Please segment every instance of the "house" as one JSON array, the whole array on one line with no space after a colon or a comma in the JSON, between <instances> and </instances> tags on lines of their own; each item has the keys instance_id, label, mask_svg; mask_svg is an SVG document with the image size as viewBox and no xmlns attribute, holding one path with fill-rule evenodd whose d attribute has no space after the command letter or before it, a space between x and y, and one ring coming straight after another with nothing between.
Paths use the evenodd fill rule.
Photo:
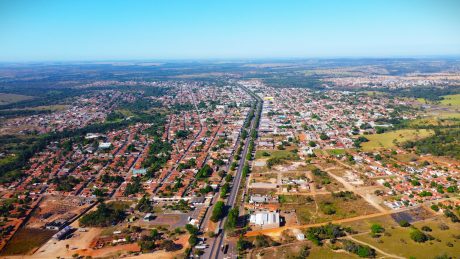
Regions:
<instances>
[{"instance_id":1,"label":"house","mask_svg":"<svg viewBox=\"0 0 460 259\"><path fill-rule=\"evenodd\" d=\"M144 216L143 220L147 222L148 222L153 219L153 214L152 213L148 213Z\"/></svg>"}]
</instances>

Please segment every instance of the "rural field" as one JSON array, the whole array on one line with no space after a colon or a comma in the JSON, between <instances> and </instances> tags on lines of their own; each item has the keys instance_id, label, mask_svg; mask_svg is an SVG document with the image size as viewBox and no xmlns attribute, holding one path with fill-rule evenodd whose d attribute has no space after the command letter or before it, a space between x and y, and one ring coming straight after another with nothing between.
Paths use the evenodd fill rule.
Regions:
<instances>
[{"instance_id":1,"label":"rural field","mask_svg":"<svg viewBox=\"0 0 460 259\"><path fill-rule=\"evenodd\" d=\"M31 99L34 97L23 95L14 94L4 93L0 93L0 105L3 105L18 102Z\"/></svg>"},{"instance_id":2,"label":"rural field","mask_svg":"<svg viewBox=\"0 0 460 259\"><path fill-rule=\"evenodd\" d=\"M419 139L427 137L433 134L434 132L430 130L422 129L418 130L412 129L403 129L401 130L392 131L381 134L365 135L365 137L370 141L362 143L362 149L365 151L371 151L376 149L387 148L394 148L396 145L396 143L402 143L406 141Z\"/></svg>"},{"instance_id":3,"label":"rural field","mask_svg":"<svg viewBox=\"0 0 460 259\"><path fill-rule=\"evenodd\" d=\"M442 97L444 98L440 103L443 105L456 106L460 106L460 94L456 94L454 95L448 95Z\"/></svg>"},{"instance_id":4,"label":"rural field","mask_svg":"<svg viewBox=\"0 0 460 259\"><path fill-rule=\"evenodd\" d=\"M458 238L454 233L460 233L460 225L457 223L452 223L443 216L414 223L412 225L419 229L426 225L433 230L427 233L434 237L434 240L423 242L425 243L418 243L410 239L410 232L412 231L410 227L402 227L393 225L383 224L385 228L385 234L378 238L371 237L369 233L362 233L364 234L353 236L358 240L368 243L386 252L408 258L412 256L416 258L433 258L444 253L445 253L449 256L458 256L460 253L460 242ZM441 230L440 227L441 223L446 225L450 228L447 230ZM405 245L393 245L398 243L402 243Z\"/></svg>"}]
</instances>

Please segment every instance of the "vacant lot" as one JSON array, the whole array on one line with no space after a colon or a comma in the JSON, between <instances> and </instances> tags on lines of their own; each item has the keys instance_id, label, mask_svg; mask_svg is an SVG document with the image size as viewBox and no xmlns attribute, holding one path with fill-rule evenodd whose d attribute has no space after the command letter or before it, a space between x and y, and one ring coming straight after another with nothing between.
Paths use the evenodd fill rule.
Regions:
<instances>
[{"instance_id":1,"label":"vacant lot","mask_svg":"<svg viewBox=\"0 0 460 259\"><path fill-rule=\"evenodd\" d=\"M423 226L427 226L431 228L433 232L426 232L431 235L436 239L422 243L418 243L410 239L411 227L404 228L397 226L390 227L384 224L382 225L386 230L387 234L383 235L379 238L374 238L367 234L357 235L355 238L373 245L381 249L386 252L394 254L408 258L412 256L416 258L433 258L444 253L445 253L449 256L458 256L460 253L460 240L457 239L452 235L460 233L460 224L451 223L442 216L433 219L414 223L413 225L419 229ZM439 226L441 224L446 224L449 228L449 230L441 230ZM404 244L402 245L394 245L396 244ZM452 245L448 245L449 242Z\"/></svg>"},{"instance_id":2,"label":"vacant lot","mask_svg":"<svg viewBox=\"0 0 460 259\"><path fill-rule=\"evenodd\" d=\"M294 160L298 158L298 156L294 153L288 150L259 150L257 151L256 152L256 159L265 158L275 158L290 159Z\"/></svg>"},{"instance_id":3,"label":"vacant lot","mask_svg":"<svg viewBox=\"0 0 460 259\"><path fill-rule=\"evenodd\" d=\"M43 229L27 228L23 228L18 231L7 245L2 251L1 254L2 256L7 255L22 255L31 253L34 249L38 248L42 245L56 233L56 231L49 230Z\"/></svg>"},{"instance_id":4,"label":"vacant lot","mask_svg":"<svg viewBox=\"0 0 460 259\"><path fill-rule=\"evenodd\" d=\"M306 241L303 242L296 242L289 245L282 245L284 246L266 248L258 251L255 251L250 258L297 258L303 248L308 247L309 254L307 258L320 259L326 258L331 259L345 259L360 258L344 251L334 251L329 248L325 246L321 247L317 246L312 246L310 242Z\"/></svg>"},{"instance_id":5,"label":"vacant lot","mask_svg":"<svg viewBox=\"0 0 460 259\"><path fill-rule=\"evenodd\" d=\"M346 153L346 150L344 149L328 149L325 151L331 155L337 156L338 155L342 155Z\"/></svg>"},{"instance_id":6,"label":"vacant lot","mask_svg":"<svg viewBox=\"0 0 460 259\"><path fill-rule=\"evenodd\" d=\"M312 196L305 197L291 196L282 196L282 202L281 209L286 210L295 209L297 218L300 224L307 224L320 223L347 218L370 214L378 212L378 211L361 198L357 196L353 199L346 199L335 197L329 195L316 195L313 199L309 198Z\"/></svg>"},{"instance_id":7,"label":"vacant lot","mask_svg":"<svg viewBox=\"0 0 460 259\"><path fill-rule=\"evenodd\" d=\"M427 137L433 134L434 132L430 130L420 129L421 130L409 129L400 130L392 131L381 134L366 135L365 137L370 141L362 143L362 149L365 151L371 151L376 149L385 148L391 148L395 147L396 143L402 143L406 141L419 139Z\"/></svg>"},{"instance_id":8,"label":"vacant lot","mask_svg":"<svg viewBox=\"0 0 460 259\"><path fill-rule=\"evenodd\" d=\"M3 105L18 102L31 99L34 97L24 95L12 94L4 93L0 93L0 105Z\"/></svg>"}]
</instances>

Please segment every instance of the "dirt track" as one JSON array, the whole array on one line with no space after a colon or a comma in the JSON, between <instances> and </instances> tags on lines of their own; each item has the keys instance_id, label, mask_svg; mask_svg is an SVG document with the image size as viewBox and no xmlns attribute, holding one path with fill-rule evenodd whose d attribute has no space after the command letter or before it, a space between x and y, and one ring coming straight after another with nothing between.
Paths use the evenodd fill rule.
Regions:
<instances>
[{"instance_id":1,"label":"dirt track","mask_svg":"<svg viewBox=\"0 0 460 259\"><path fill-rule=\"evenodd\" d=\"M309 224L294 226L288 226L270 229L267 229L247 232L245 236L249 237L256 236L260 234L277 237L285 230L290 229L301 229L305 228L316 227L328 224L328 223L337 224L351 222L359 220L367 219L372 218L388 215L399 212L413 209L416 207L411 207L403 209L383 212L365 215L349 218L320 223Z\"/></svg>"}]
</instances>

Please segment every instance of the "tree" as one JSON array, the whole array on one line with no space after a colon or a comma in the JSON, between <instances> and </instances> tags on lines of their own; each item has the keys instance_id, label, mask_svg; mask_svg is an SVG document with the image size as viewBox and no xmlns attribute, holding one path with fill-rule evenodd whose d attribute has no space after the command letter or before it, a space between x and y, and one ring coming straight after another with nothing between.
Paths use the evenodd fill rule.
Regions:
<instances>
[{"instance_id":1,"label":"tree","mask_svg":"<svg viewBox=\"0 0 460 259\"><path fill-rule=\"evenodd\" d=\"M186 230L190 233L189 234L193 235L197 235L199 231L199 229L195 226L194 226L191 224L186 224L185 226Z\"/></svg>"},{"instance_id":2,"label":"tree","mask_svg":"<svg viewBox=\"0 0 460 259\"><path fill-rule=\"evenodd\" d=\"M198 179L208 178L213 173L213 169L207 164L206 164L197 172L196 177Z\"/></svg>"},{"instance_id":3,"label":"tree","mask_svg":"<svg viewBox=\"0 0 460 259\"><path fill-rule=\"evenodd\" d=\"M446 189L448 193L453 193L458 191L458 187L456 186L450 186Z\"/></svg>"},{"instance_id":4,"label":"tree","mask_svg":"<svg viewBox=\"0 0 460 259\"><path fill-rule=\"evenodd\" d=\"M355 254L363 258L373 258L377 255L376 254L375 250L366 245L366 246L358 244L352 241L348 240L344 240L342 241L344 244L344 250Z\"/></svg>"},{"instance_id":5,"label":"tree","mask_svg":"<svg viewBox=\"0 0 460 259\"><path fill-rule=\"evenodd\" d=\"M383 233L385 230L382 226L376 223L375 223L371 225L371 233L375 235L378 234Z\"/></svg>"},{"instance_id":6,"label":"tree","mask_svg":"<svg viewBox=\"0 0 460 259\"><path fill-rule=\"evenodd\" d=\"M417 229L413 229L410 234L410 238L416 242L422 243L427 241L429 239L427 235L421 231Z\"/></svg>"},{"instance_id":7,"label":"tree","mask_svg":"<svg viewBox=\"0 0 460 259\"><path fill-rule=\"evenodd\" d=\"M128 196L130 195L139 193L144 191L141 182L141 178L139 177L134 177L132 183L128 183L124 192L124 196Z\"/></svg>"},{"instance_id":8,"label":"tree","mask_svg":"<svg viewBox=\"0 0 460 259\"><path fill-rule=\"evenodd\" d=\"M397 223L402 227L409 227L410 225L410 223L406 220L402 220Z\"/></svg>"},{"instance_id":9,"label":"tree","mask_svg":"<svg viewBox=\"0 0 460 259\"><path fill-rule=\"evenodd\" d=\"M226 229L231 230L232 230L236 227L238 218L239 216L239 211L238 207L235 207L230 210L228 214L226 225L225 224Z\"/></svg>"},{"instance_id":10,"label":"tree","mask_svg":"<svg viewBox=\"0 0 460 259\"><path fill-rule=\"evenodd\" d=\"M248 163L245 163L245 164L242 171L242 176L245 177L249 174L250 170Z\"/></svg>"},{"instance_id":11,"label":"tree","mask_svg":"<svg viewBox=\"0 0 460 259\"><path fill-rule=\"evenodd\" d=\"M343 228L339 225L337 225L329 223L329 224L322 226L318 227L314 227L307 229L306 234L307 239L311 241L315 244L318 245L322 245L322 240L327 239L332 239L344 236L345 232Z\"/></svg>"},{"instance_id":12,"label":"tree","mask_svg":"<svg viewBox=\"0 0 460 259\"><path fill-rule=\"evenodd\" d=\"M191 132L187 130L178 130L176 133L176 137L183 139L187 138L188 136Z\"/></svg>"},{"instance_id":13,"label":"tree","mask_svg":"<svg viewBox=\"0 0 460 259\"><path fill-rule=\"evenodd\" d=\"M160 238L160 234L157 229L152 229L150 233L150 237L154 240L158 240Z\"/></svg>"},{"instance_id":14,"label":"tree","mask_svg":"<svg viewBox=\"0 0 460 259\"><path fill-rule=\"evenodd\" d=\"M237 250L239 251L243 251L251 248L252 246L251 242L250 242L246 240L241 237L240 237L237 242Z\"/></svg>"},{"instance_id":15,"label":"tree","mask_svg":"<svg viewBox=\"0 0 460 259\"><path fill-rule=\"evenodd\" d=\"M254 242L254 245L259 248L262 247L268 247L270 244L268 239L269 239L268 237L260 234L261 235L257 235Z\"/></svg>"},{"instance_id":16,"label":"tree","mask_svg":"<svg viewBox=\"0 0 460 259\"><path fill-rule=\"evenodd\" d=\"M161 246L165 251L169 252L179 250L181 246L174 243L172 240L166 239L167 240L163 240L162 244L161 242Z\"/></svg>"},{"instance_id":17,"label":"tree","mask_svg":"<svg viewBox=\"0 0 460 259\"><path fill-rule=\"evenodd\" d=\"M139 201L137 205L136 204L136 209L140 211L140 212L151 213L153 211L153 207L150 202L150 201L146 195L144 195Z\"/></svg>"},{"instance_id":18,"label":"tree","mask_svg":"<svg viewBox=\"0 0 460 259\"><path fill-rule=\"evenodd\" d=\"M220 195L221 198L225 198L229 191L230 187L228 182L227 182L222 186L221 190Z\"/></svg>"},{"instance_id":19,"label":"tree","mask_svg":"<svg viewBox=\"0 0 460 259\"><path fill-rule=\"evenodd\" d=\"M321 133L320 135L320 139L323 140L329 140L330 139L329 136L328 137L325 133Z\"/></svg>"},{"instance_id":20,"label":"tree","mask_svg":"<svg viewBox=\"0 0 460 259\"><path fill-rule=\"evenodd\" d=\"M424 226L421 228L423 230L421 231L430 232L433 230L428 226Z\"/></svg>"},{"instance_id":21,"label":"tree","mask_svg":"<svg viewBox=\"0 0 460 259\"><path fill-rule=\"evenodd\" d=\"M196 235L191 235L188 240L188 241L190 245L191 246L193 247L194 246L198 243L198 239Z\"/></svg>"},{"instance_id":22,"label":"tree","mask_svg":"<svg viewBox=\"0 0 460 259\"><path fill-rule=\"evenodd\" d=\"M125 218L125 214L123 209L115 207L111 205L110 206L102 202L98 205L97 210L89 212L80 219L80 224L84 226L101 227L107 227L113 224L115 224L121 221Z\"/></svg>"},{"instance_id":23,"label":"tree","mask_svg":"<svg viewBox=\"0 0 460 259\"><path fill-rule=\"evenodd\" d=\"M223 217L224 213L224 206L225 206L223 201L217 201L213 209L211 217L211 221L216 222L220 220Z\"/></svg>"}]
</instances>

